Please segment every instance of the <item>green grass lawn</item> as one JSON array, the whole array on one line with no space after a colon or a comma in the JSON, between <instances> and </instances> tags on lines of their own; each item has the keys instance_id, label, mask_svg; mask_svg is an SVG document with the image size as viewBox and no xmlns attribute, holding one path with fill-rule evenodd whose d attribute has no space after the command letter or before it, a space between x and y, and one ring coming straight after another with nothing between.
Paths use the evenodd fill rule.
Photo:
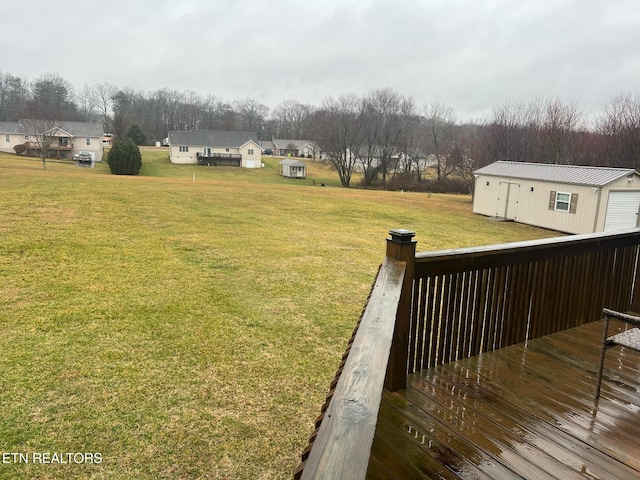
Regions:
<instances>
[{"instance_id":1,"label":"green grass lawn","mask_svg":"<svg viewBox=\"0 0 640 480\"><path fill-rule=\"evenodd\" d=\"M292 180L277 176L277 159L265 158L265 169L171 165L165 149L143 150L143 169L137 177L112 176L104 163L91 170L51 161L43 171L39 160L0 154L0 324L0 453L56 453L100 453L102 463L0 463L0 478L99 479L219 478L238 479L290 478L307 439L383 256L389 228L415 229L419 251L478 245L552 236L551 232L513 223L500 223L472 214L470 197L343 189L333 171L311 163L307 180Z\"/></svg>"}]
</instances>

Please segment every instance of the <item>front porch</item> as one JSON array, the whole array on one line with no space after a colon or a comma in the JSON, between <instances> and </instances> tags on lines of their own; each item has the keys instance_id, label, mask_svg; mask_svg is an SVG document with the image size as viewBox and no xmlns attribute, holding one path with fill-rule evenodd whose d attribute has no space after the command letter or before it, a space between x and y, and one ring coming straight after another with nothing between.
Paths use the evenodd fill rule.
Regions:
<instances>
[{"instance_id":1,"label":"front porch","mask_svg":"<svg viewBox=\"0 0 640 480\"><path fill-rule=\"evenodd\" d=\"M25 151L28 156L38 157L45 146L46 148L48 158L67 159L72 158L73 147L73 143L52 141L49 145L44 145L37 142L31 142L29 141L24 143Z\"/></svg>"}]
</instances>

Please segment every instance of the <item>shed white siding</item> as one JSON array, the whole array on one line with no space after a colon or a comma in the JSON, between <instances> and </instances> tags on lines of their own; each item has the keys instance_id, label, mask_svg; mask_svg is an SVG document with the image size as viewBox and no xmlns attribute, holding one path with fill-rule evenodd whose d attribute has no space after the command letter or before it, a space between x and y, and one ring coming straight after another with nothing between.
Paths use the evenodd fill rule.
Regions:
<instances>
[{"instance_id":1,"label":"shed white siding","mask_svg":"<svg viewBox=\"0 0 640 480\"><path fill-rule=\"evenodd\" d=\"M283 160L278 163L279 174L285 177L292 178L296 178L305 179L307 166L302 162L294 160Z\"/></svg>"},{"instance_id":2,"label":"shed white siding","mask_svg":"<svg viewBox=\"0 0 640 480\"><path fill-rule=\"evenodd\" d=\"M632 228L636 226L640 201L634 192L640 192L640 174L630 169L619 169L531 164L517 164L513 162L499 162L476 171L473 209L474 213L513 220L519 222L568 233L580 234L605 231L605 229ZM627 226L635 221L634 226Z\"/></svg>"}]
</instances>

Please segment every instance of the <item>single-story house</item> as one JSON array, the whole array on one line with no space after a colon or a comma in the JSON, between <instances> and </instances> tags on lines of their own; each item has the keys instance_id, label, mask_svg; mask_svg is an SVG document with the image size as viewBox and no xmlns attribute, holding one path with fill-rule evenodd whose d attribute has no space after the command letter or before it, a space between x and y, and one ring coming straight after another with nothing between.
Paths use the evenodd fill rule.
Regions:
<instances>
[{"instance_id":1,"label":"single-story house","mask_svg":"<svg viewBox=\"0 0 640 480\"><path fill-rule=\"evenodd\" d=\"M274 153L274 144L272 140L261 140L260 143L263 155L273 155Z\"/></svg>"},{"instance_id":2,"label":"single-story house","mask_svg":"<svg viewBox=\"0 0 640 480\"><path fill-rule=\"evenodd\" d=\"M16 153L14 147L19 144L22 145L28 140L28 135L23 130L18 122L0 122L0 152Z\"/></svg>"},{"instance_id":3,"label":"single-story house","mask_svg":"<svg viewBox=\"0 0 640 480\"><path fill-rule=\"evenodd\" d=\"M501 218L572 234L592 233L637 227L640 209L640 175L635 169L562 165L504 161L498 161L475 171L475 184L473 204L474 213Z\"/></svg>"},{"instance_id":4,"label":"single-story house","mask_svg":"<svg viewBox=\"0 0 640 480\"><path fill-rule=\"evenodd\" d=\"M286 159L278 162L278 173L283 176L289 178L297 178L304 179L306 176L307 168L306 164L300 161L292 159Z\"/></svg>"},{"instance_id":5,"label":"single-story house","mask_svg":"<svg viewBox=\"0 0 640 480\"><path fill-rule=\"evenodd\" d=\"M66 121L55 121L51 122L38 120L23 119L16 122L0 122L0 151L15 153L15 147L19 145L24 147L24 152L28 155L37 156L42 148L42 135L52 137L48 148L50 157L69 159L81 157L89 157L94 161L101 161L104 153L102 140L103 136L103 126L97 123ZM42 129L47 131L38 132Z\"/></svg>"},{"instance_id":6,"label":"single-story house","mask_svg":"<svg viewBox=\"0 0 640 480\"><path fill-rule=\"evenodd\" d=\"M168 138L171 162L179 164L195 164L215 166L219 165L240 166L247 168L260 168L262 165L260 144L255 134L250 132L214 130L195 130L191 131L170 131Z\"/></svg>"},{"instance_id":7,"label":"single-story house","mask_svg":"<svg viewBox=\"0 0 640 480\"><path fill-rule=\"evenodd\" d=\"M306 157L310 156L315 159L319 155L320 149L314 142L305 140L277 139L273 138L273 154L281 156Z\"/></svg>"}]
</instances>

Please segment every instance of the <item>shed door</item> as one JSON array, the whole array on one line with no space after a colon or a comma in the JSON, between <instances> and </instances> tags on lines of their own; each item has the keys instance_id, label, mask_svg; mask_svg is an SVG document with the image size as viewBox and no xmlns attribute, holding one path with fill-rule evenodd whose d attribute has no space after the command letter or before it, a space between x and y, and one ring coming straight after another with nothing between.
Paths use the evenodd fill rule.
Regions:
<instances>
[{"instance_id":1,"label":"shed door","mask_svg":"<svg viewBox=\"0 0 640 480\"><path fill-rule=\"evenodd\" d=\"M520 184L507 182L499 182L499 188L496 209L496 216L508 219L516 219L519 199Z\"/></svg>"},{"instance_id":2,"label":"shed door","mask_svg":"<svg viewBox=\"0 0 640 480\"><path fill-rule=\"evenodd\" d=\"M505 218L514 220L517 219L518 208L519 202L520 184L510 183L508 193L507 206Z\"/></svg>"},{"instance_id":3,"label":"shed door","mask_svg":"<svg viewBox=\"0 0 640 480\"><path fill-rule=\"evenodd\" d=\"M605 220L604 231L609 231L623 229L635 228L638 224L638 215L640 208L640 191L610 191L609 198Z\"/></svg>"}]
</instances>

